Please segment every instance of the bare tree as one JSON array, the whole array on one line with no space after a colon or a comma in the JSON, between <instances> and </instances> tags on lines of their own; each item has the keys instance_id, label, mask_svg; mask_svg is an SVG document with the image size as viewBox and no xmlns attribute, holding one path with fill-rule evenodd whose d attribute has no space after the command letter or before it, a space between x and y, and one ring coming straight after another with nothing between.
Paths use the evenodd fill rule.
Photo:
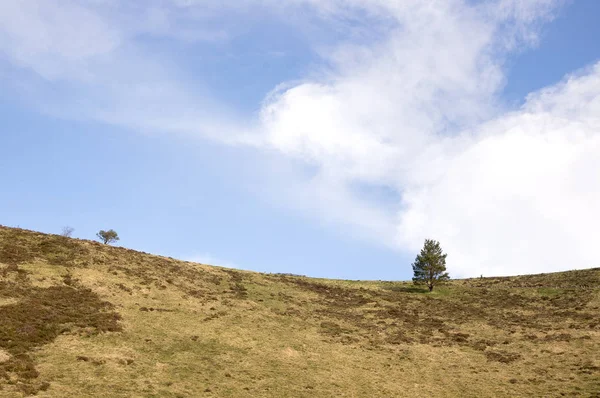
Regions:
<instances>
[{"instance_id":1,"label":"bare tree","mask_svg":"<svg viewBox=\"0 0 600 398\"><path fill-rule=\"evenodd\" d=\"M74 233L74 228L73 228L69 226L64 226L62 229L61 233L60 235L64 237L72 237L73 231Z\"/></svg>"}]
</instances>

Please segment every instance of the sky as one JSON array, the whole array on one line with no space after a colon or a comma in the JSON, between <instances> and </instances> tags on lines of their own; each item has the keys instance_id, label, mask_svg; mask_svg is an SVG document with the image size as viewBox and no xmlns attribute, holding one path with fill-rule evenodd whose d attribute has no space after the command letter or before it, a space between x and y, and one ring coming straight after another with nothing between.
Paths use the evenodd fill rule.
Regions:
<instances>
[{"instance_id":1,"label":"sky","mask_svg":"<svg viewBox=\"0 0 600 398\"><path fill-rule=\"evenodd\" d=\"M600 213L600 31L600 3L595 0L317 0L150 0L138 3L121 0L19 0L0 4L0 224L54 233L70 225L76 238L93 239L99 229L116 229L123 247L198 262L250 270L346 279L407 280L412 277L411 263L427 238L440 241L451 277L489 276L549 272L600 266L597 254Z\"/></svg>"}]
</instances>

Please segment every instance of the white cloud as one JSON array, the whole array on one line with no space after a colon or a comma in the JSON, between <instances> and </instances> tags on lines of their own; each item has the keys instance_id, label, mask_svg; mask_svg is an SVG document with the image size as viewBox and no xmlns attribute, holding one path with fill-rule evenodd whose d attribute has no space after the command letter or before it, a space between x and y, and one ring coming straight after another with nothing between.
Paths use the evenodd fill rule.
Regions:
<instances>
[{"instance_id":1,"label":"white cloud","mask_svg":"<svg viewBox=\"0 0 600 398\"><path fill-rule=\"evenodd\" d=\"M500 117L478 128L477 137L455 138L464 141L460 151L447 151L445 170L440 179L432 183L414 184L406 189L398 229L398 242L400 246L417 250L425 236L436 237L443 242L448 252L453 271L460 275L501 275L553 271L597 265L597 256L592 241L600 211L600 133L597 119L583 124L579 118L566 118L561 115L565 109L556 109L556 114L529 111L533 104L529 101L521 111ZM558 97L562 97L581 82L573 80L554 93ZM586 114L598 105L588 101L580 110ZM600 76L600 67L595 67L593 80ZM542 108L555 101L556 97L546 97L547 102ZM581 100L577 95L566 102ZM593 88L600 94L600 83Z\"/></svg>"},{"instance_id":2,"label":"white cloud","mask_svg":"<svg viewBox=\"0 0 600 398\"><path fill-rule=\"evenodd\" d=\"M432 4L423 2L388 3L401 25L383 42L371 47L345 46L330 57L335 70L324 79L305 82L275 93L264 106L262 117L269 143L284 153L304 160L319 169L313 181L320 181L308 207L324 206L317 214L335 219L345 216L339 223L369 230L380 240L408 252L417 252L425 238L439 239L449 254L449 267L455 276L526 273L595 266L596 258L591 240L600 212L599 94L598 67L542 92L531 94L521 110L506 113L498 99L504 83L503 63L507 53L537 43L537 25L551 17L557 2L539 1L536 8L509 1L487 3L478 8L456 1ZM402 198L396 217L389 217L388 225L368 219L382 205L363 200L348 188L357 181L394 189ZM320 198L345 197L333 204ZM312 183L302 187L310 193ZM388 234L393 224L397 233Z\"/></svg>"},{"instance_id":3,"label":"white cloud","mask_svg":"<svg viewBox=\"0 0 600 398\"><path fill-rule=\"evenodd\" d=\"M231 144L248 144L259 150L275 151L289 161L289 168L272 178L269 194L318 218L405 252L416 252L425 237L439 239L448 253L451 272L456 276L524 273L594 266L594 220L600 219L600 65L591 68L529 96L521 109L509 110L500 98L505 81L504 66L507 56L536 44L540 25L551 20L562 0L468 2L463 0L420 1L366 0L295 0L288 2L253 0L214 3L189 0L157 1L141 4L114 0L54 3L31 0L0 5L0 48L12 64L36 74L42 81L28 86L29 96L44 111L66 117L90 119L143 130L189 134ZM265 99L257 121L219 102L199 82L190 87L190 70L149 51L141 43L148 37L186 42L227 40L241 32L233 19L221 26L213 21L231 14L260 18L286 18L303 31L322 61L301 82L284 82ZM388 190L395 201L380 201L364 195L360 187ZM337 33L336 39L324 40L313 29L321 23Z\"/></svg>"}]
</instances>

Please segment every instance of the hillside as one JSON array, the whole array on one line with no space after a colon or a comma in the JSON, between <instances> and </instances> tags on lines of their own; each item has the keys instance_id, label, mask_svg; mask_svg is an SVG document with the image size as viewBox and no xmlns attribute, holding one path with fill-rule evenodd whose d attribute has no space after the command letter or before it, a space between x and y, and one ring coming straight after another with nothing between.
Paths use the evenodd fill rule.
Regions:
<instances>
[{"instance_id":1,"label":"hillside","mask_svg":"<svg viewBox=\"0 0 600 398\"><path fill-rule=\"evenodd\" d=\"M36 394L41 397L132 397L372 397L433 397L600 396L600 269L515 277L456 280L430 294L405 282L364 282L315 279L285 275L254 273L191 263L86 241L0 226L0 397Z\"/></svg>"}]
</instances>

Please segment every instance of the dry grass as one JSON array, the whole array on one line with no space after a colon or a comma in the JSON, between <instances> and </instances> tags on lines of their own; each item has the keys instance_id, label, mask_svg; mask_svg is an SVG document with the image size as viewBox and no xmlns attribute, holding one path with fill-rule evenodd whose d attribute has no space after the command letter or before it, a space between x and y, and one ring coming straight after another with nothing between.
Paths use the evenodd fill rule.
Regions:
<instances>
[{"instance_id":1,"label":"dry grass","mask_svg":"<svg viewBox=\"0 0 600 398\"><path fill-rule=\"evenodd\" d=\"M457 280L431 293L402 282L357 282L313 279L286 275L267 275L183 262L92 242L0 227L0 396L18 397L34 393L41 397L87 396L110 397L142 396L147 397L284 397L442 396L454 397L577 396L600 397L600 269L515 277Z\"/></svg>"}]
</instances>

